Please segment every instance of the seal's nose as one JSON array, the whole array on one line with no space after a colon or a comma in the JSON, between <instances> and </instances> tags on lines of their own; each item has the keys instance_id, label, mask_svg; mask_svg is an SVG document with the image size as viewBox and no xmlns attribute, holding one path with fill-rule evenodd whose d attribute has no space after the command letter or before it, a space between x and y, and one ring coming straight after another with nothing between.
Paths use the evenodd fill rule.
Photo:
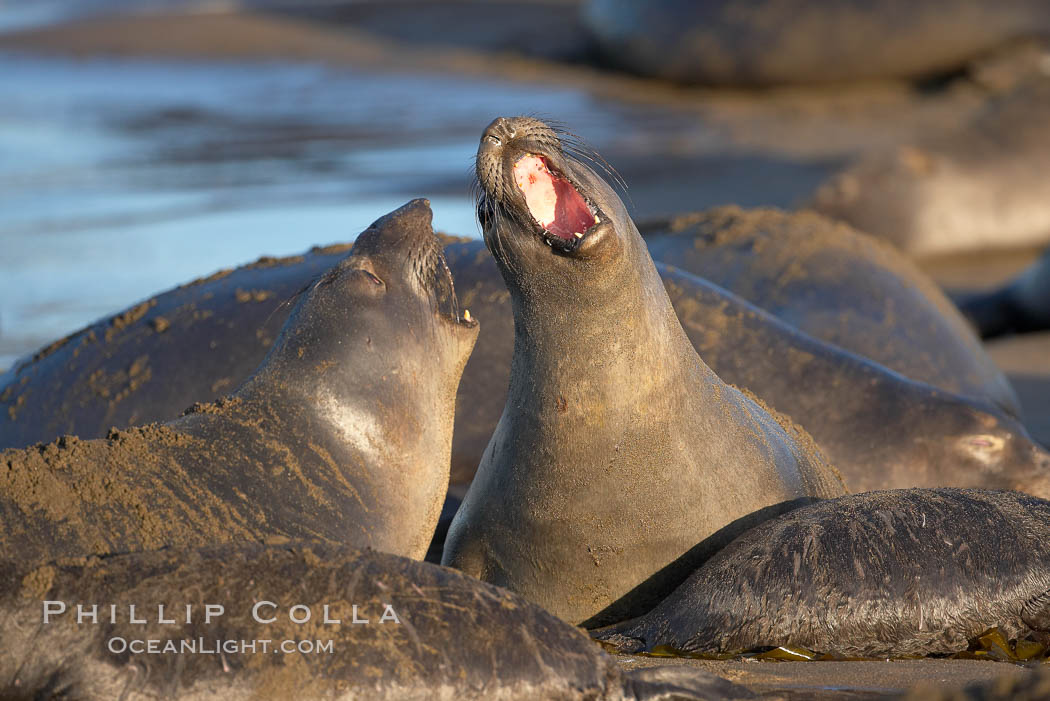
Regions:
<instances>
[{"instance_id":1,"label":"seal's nose","mask_svg":"<svg viewBox=\"0 0 1050 701\"><path fill-rule=\"evenodd\" d=\"M510 121L504 117L498 117L485 129L482 135L481 142L482 146L486 146L497 147L505 144L508 140L513 139L516 135L516 130Z\"/></svg>"},{"instance_id":2,"label":"seal's nose","mask_svg":"<svg viewBox=\"0 0 1050 701\"><path fill-rule=\"evenodd\" d=\"M387 253L404 255L406 251L398 250L410 246L419 246L430 242L433 237L432 220L432 213L429 200L421 198L411 201L390 213L378 219L359 236L352 250L352 254L378 254Z\"/></svg>"}]
</instances>

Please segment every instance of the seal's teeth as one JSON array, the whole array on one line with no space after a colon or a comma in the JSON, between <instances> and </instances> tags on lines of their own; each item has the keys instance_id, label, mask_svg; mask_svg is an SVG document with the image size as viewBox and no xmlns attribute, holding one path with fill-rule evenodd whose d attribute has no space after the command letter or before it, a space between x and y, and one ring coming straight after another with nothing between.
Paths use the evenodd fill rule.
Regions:
<instances>
[{"instance_id":1,"label":"seal's teeth","mask_svg":"<svg viewBox=\"0 0 1050 701\"><path fill-rule=\"evenodd\" d=\"M464 309L464 313L463 317L465 321L470 322L471 320L471 316L469 310L470 309Z\"/></svg>"},{"instance_id":2,"label":"seal's teeth","mask_svg":"<svg viewBox=\"0 0 1050 701\"><path fill-rule=\"evenodd\" d=\"M584 235L585 234L578 232L573 233L574 237L578 239L582 239Z\"/></svg>"},{"instance_id":3,"label":"seal's teeth","mask_svg":"<svg viewBox=\"0 0 1050 701\"><path fill-rule=\"evenodd\" d=\"M596 215L594 215L594 223L596 224L601 223L601 222L600 218Z\"/></svg>"}]
</instances>

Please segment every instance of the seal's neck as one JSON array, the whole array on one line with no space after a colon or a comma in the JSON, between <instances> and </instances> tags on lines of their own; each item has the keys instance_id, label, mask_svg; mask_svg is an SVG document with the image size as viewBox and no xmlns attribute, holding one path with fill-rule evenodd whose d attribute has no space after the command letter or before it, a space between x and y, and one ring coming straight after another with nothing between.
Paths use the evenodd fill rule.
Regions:
<instances>
[{"instance_id":1,"label":"seal's neck","mask_svg":"<svg viewBox=\"0 0 1050 701\"><path fill-rule=\"evenodd\" d=\"M540 283L510 285L515 321L515 340L510 391L513 401L563 402L566 391L597 397L622 391L626 377L646 378L644 384L653 389L679 382L684 374L711 372L696 355L675 314L660 277L640 236L628 241L626 252L599 272L600 282L592 285L584 274L556 291L539 275ZM618 402L629 402L632 398L613 399Z\"/></svg>"},{"instance_id":2,"label":"seal's neck","mask_svg":"<svg viewBox=\"0 0 1050 701\"><path fill-rule=\"evenodd\" d=\"M255 375L236 395L244 401L246 411L258 413L258 407L269 407L266 420L281 423L281 431L266 431L270 445L278 436L303 464L313 459L319 483L330 483L336 491L346 484L364 513L371 514L367 544L375 548L423 559L438 519L449 480L452 429L455 395L426 373L435 374L435 369L397 368L397 372L375 373L349 365L310 378L304 373L297 375L286 370L280 376L303 379L279 384L269 373Z\"/></svg>"}]
</instances>

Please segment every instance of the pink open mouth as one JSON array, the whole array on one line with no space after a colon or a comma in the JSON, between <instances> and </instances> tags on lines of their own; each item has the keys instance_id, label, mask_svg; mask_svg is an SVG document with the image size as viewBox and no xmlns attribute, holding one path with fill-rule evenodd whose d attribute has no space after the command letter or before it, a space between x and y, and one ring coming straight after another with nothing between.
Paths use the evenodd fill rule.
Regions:
<instances>
[{"instance_id":1,"label":"pink open mouth","mask_svg":"<svg viewBox=\"0 0 1050 701\"><path fill-rule=\"evenodd\" d=\"M543 157L529 154L522 157L515 164L513 169L515 181L525 196L526 204L534 219L551 235L565 241L581 239L598 220L585 200L568 180L552 173Z\"/></svg>"}]
</instances>

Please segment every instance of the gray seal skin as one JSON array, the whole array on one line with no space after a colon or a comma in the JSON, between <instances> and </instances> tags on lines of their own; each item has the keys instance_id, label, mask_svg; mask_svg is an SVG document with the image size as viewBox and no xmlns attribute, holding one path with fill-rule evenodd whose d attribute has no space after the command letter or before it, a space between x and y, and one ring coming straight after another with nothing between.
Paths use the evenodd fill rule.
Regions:
<instances>
[{"instance_id":1,"label":"gray seal skin","mask_svg":"<svg viewBox=\"0 0 1050 701\"><path fill-rule=\"evenodd\" d=\"M107 439L81 441L68 436L54 442L0 453L0 552L32 562L56 557L140 550L239 540L309 539L366 546L422 559L435 528L447 487L455 390L477 334L477 322L454 315L454 295L426 200L415 200L374 223L359 237L349 256L305 291L263 364L233 395L213 404L199 405L176 421L112 432Z\"/></svg>"},{"instance_id":2,"label":"gray seal skin","mask_svg":"<svg viewBox=\"0 0 1050 701\"><path fill-rule=\"evenodd\" d=\"M1050 329L1050 249L1046 250L1041 258L1004 286L989 292L968 294L956 300L961 311L975 327L982 338L988 339L1012 333L1028 333Z\"/></svg>"},{"instance_id":3,"label":"gray seal skin","mask_svg":"<svg viewBox=\"0 0 1050 701\"><path fill-rule=\"evenodd\" d=\"M1050 184L1044 175L1050 168L1050 134L1045 126L1050 118L1050 82L1044 74L1021 82L1010 93L992 100L963 127L923 138L889 151L876 152L855 161L817 187L807 206L890 242L912 257L924 258L963 253L978 254L984 250L1040 247L1050 243Z\"/></svg>"},{"instance_id":4,"label":"gray seal skin","mask_svg":"<svg viewBox=\"0 0 1050 701\"><path fill-rule=\"evenodd\" d=\"M700 357L723 381L750 392L809 432L852 491L923 486L947 486L1016 489L1050 499L1050 455L1032 441L1021 424L986 402L968 399L906 378L870 360L818 340L710 282L667 265L656 264L679 321ZM473 243L452 243L445 252L454 275L461 306L480 311L484 324L461 383L453 448L453 477L449 495L462 497L498 421L505 399L514 340L510 299L491 256L479 254ZM465 470L457 467L473 455L476 463ZM457 462L456 449L463 451L464 459Z\"/></svg>"},{"instance_id":5,"label":"gray seal skin","mask_svg":"<svg viewBox=\"0 0 1050 701\"><path fill-rule=\"evenodd\" d=\"M894 490L857 494L804 507L755 527L714 556L656 608L640 618L595 632L595 636L625 649L650 649L661 644L686 653L741 651L769 645L790 645L843 656L886 657L953 653L966 650L968 641L996 625L1007 639L1050 639L1050 502L1017 492L947 489Z\"/></svg>"},{"instance_id":6,"label":"gray seal skin","mask_svg":"<svg viewBox=\"0 0 1050 701\"><path fill-rule=\"evenodd\" d=\"M907 379L871 361L815 339L707 281L667 267L662 277L678 318L698 353L723 381L753 393L777 411L788 415L810 434L853 492L892 488L952 486L1018 490L1050 499L1050 454L1031 439L1022 425L993 407Z\"/></svg>"},{"instance_id":7,"label":"gray seal skin","mask_svg":"<svg viewBox=\"0 0 1050 701\"><path fill-rule=\"evenodd\" d=\"M730 205L649 224L645 238L653 258L681 268L720 285L811 336L871 359L909 378L950 392L994 404L1012 416L1020 416L1020 402L1004 374L989 357L971 327L944 293L910 261L883 242L811 212L789 213L766 209L743 210Z\"/></svg>"},{"instance_id":8,"label":"gray seal skin","mask_svg":"<svg viewBox=\"0 0 1050 701\"><path fill-rule=\"evenodd\" d=\"M512 594L444 568L383 553L322 544L283 546L231 544L201 551L173 550L61 561L30 569L21 561L0 566L0 697L10 701L59 698L91 701L172 699L184 701L414 699L548 699L554 701L754 698L747 690L699 670L663 667L627 673L583 633ZM76 605L98 606L98 624L76 622ZM196 644L198 652L163 652L169 642L178 651L184 642ZM154 640L154 654L125 653L147 643ZM225 608L207 622L206 605ZM55 612L64 604L66 612L44 615L45 600ZM135 618L147 622L132 625L129 605L136 605ZM292 640L292 653L275 651ZM297 643L314 652L295 652Z\"/></svg>"},{"instance_id":9,"label":"gray seal skin","mask_svg":"<svg viewBox=\"0 0 1050 701\"><path fill-rule=\"evenodd\" d=\"M515 337L507 404L446 540L442 563L520 594L573 624L620 620L655 603L735 530L809 500L842 494L843 486L802 431L783 427L756 403L723 382L701 361L682 329L642 239L618 197L600 177L564 150L557 134L540 120L519 117L497 119L484 131L475 164L482 194L478 207L486 241L508 286L514 314Z\"/></svg>"},{"instance_id":10,"label":"gray seal skin","mask_svg":"<svg viewBox=\"0 0 1050 701\"><path fill-rule=\"evenodd\" d=\"M602 55L610 63L643 75L688 83L739 86L843 82L870 79L914 79L960 70L971 60L1013 40L1048 32L1050 15L1040 0L926 0L920 3L893 0L589 0L581 14Z\"/></svg>"}]
</instances>

